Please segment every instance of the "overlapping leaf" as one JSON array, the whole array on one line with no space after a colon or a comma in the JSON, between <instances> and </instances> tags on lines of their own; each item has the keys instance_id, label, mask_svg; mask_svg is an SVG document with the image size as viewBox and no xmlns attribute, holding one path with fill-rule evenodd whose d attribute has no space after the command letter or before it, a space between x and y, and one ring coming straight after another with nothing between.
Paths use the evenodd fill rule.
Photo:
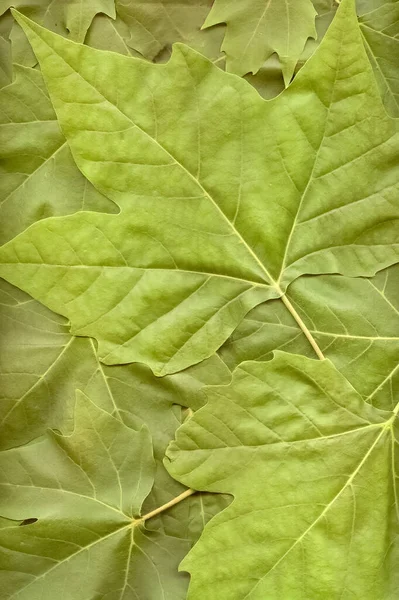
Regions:
<instances>
[{"instance_id":1,"label":"overlapping leaf","mask_svg":"<svg viewBox=\"0 0 399 600\"><path fill-rule=\"evenodd\" d=\"M167 539L162 532L149 532L139 519L142 505L153 484L153 463L150 433L146 427L134 431L94 405L84 396L79 396L75 415L75 429L70 438L51 432L43 440L1 453L1 490L0 511L7 518L15 519L35 516L38 521L24 527L15 526L0 530L1 560L4 571L1 590L4 598L43 600L61 596L66 600L84 600L100 596L111 598L155 598L175 600L185 597L185 581L175 570L176 557L185 553L189 543L176 539Z\"/></svg>"},{"instance_id":2,"label":"overlapping leaf","mask_svg":"<svg viewBox=\"0 0 399 600\"><path fill-rule=\"evenodd\" d=\"M399 59L399 39L391 37L362 25L362 30L366 46L369 52L370 59L374 69L377 81L379 85L385 106L391 116L399 117L399 79L398 75Z\"/></svg>"},{"instance_id":3,"label":"overlapping leaf","mask_svg":"<svg viewBox=\"0 0 399 600\"><path fill-rule=\"evenodd\" d=\"M188 600L251 600L300 598L394 598L399 583L396 565L399 554L398 458L396 447L399 403L392 412L381 411L365 403L359 395L328 361L322 362L278 352L272 362L245 362L235 371L232 385L209 388L207 405L196 413L190 421L178 430L176 441L169 448L167 465L171 474L187 485L214 492L233 493L233 503L208 525L199 541L181 566L192 575Z\"/></svg>"},{"instance_id":4,"label":"overlapping leaf","mask_svg":"<svg viewBox=\"0 0 399 600\"><path fill-rule=\"evenodd\" d=\"M247 0L237 3L232 3L227 0L216 0L205 22L204 27L208 27L221 23L227 23L226 35L221 49L226 53L228 70L239 75L244 75L249 72L256 73L265 61L276 51L280 59L285 80L288 85L294 72L296 64L308 38L316 36L315 23L316 12L311 0L297 0L293 2L282 2L278 0Z\"/></svg>"},{"instance_id":5,"label":"overlapping leaf","mask_svg":"<svg viewBox=\"0 0 399 600\"><path fill-rule=\"evenodd\" d=\"M36 223L1 250L1 274L71 320L74 333L98 338L100 356L105 363L145 362L159 374L174 372L208 357L228 336L249 309L267 299L281 295L289 283L304 273L337 272L348 275L370 275L397 260L395 241L397 170L394 165L397 148L397 126L383 110L365 52L351 0L342 3L335 21L319 49L287 91L273 102L263 102L246 82L226 74L185 46L178 46L170 62L164 67L75 45L21 18L39 57L57 114L80 169L97 188L123 207L120 216L88 213Z\"/></svg>"},{"instance_id":6,"label":"overlapping leaf","mask_svg":"<svg viewBox=\"0 0 399 600\"><path fill-rule=\"evenodd\" d=\"M0 7L0 15L3 15L11 7L16 8L34 20L49 29L79 42L83 42L92 21L96 14L103 13L115 19L115 5L114 0L92 0L88 2L84 0L29 0L4 0ZM33 68L37 62L22 31L15 22L11 31L13 62Z\"/></svg>"},{"instance_id":7,"label":"overlapping leaf","mask_svg":"<svg viewBox=\"0 0 399 600\"><path fill-rule=\"evenodd\" d=\"M40 72L36 70L15 65L15 82L0 90L0 242L4 243L22 231L32 223L49 216L68 214L81 210L90 210L108 212L115 212L116 206L95 189L82 175L75 165L65 138L62 134Z\"/></svg>"},{"instance_id":8,"label":"overlapping leaf","mask_svg":"<svg viewBox=\"0 0 399 600\"><path fill-rule=\"evenodd\" d=\"M204 383L228 382L230 378L228 370L216 356L201 364L176 375L157 380L143 364L120 367L107 367L98 362L92 340L70 336L66 321L3 281L1 291L0 319L2 335L0 349L1 380L2 396L0 410L0 445L2 449L23 444L40 435L49 427L68 432L72 431L75 389L84 390L98 406L126 425L136 430L145 424L152 434L155 463L154 483L144 502L143 511L148 513L184 492L185 488L169 476L162 463L166 447L183 418L181 408L172 406L177 402L199 404ZM180 579L182 599L186 583L184 575L177 575L177 566L184 553L201 533L206 522L227 504L226 497L207 494L200 494L190 497L182 503L148 521L148 529L153 531L170 557L167 567L171 571L172 583L164 582L166 593L172 593L169 586ZM22 566L23 560L21 556L15 560Z\"/></svg>"},{"instance_id":9,"label":"overlapping leaf","mask_svg":"<svg viewBox=\"0 0 399 600\"><path fill-rule=\"evenodd\" d=\"M116 11L119 18L125 25L123 36L127 45L140 53L144 57L157 62L166 58L170 53L172 42L184 42L212 59L219 58L219 50L224 28L219 26L207 32L199 31L212 4L212 0L187 0L183 2L176 0L159 0L151 2L132 0L116 0Z\"/></svg>"},{"instance_id":10,"label":"overlapping leaf","mask_svg":"<svg viewBox=\"0 0 399 600\"><path fill-rule=\"evenodd\" d=\"M399 343L399 326L398 299L399 269L396 265L379 273L372 279L354 279L338 276L302 277L291 285L288 291L288 297L312 334L323 353L350 382L366 401L382 409L392 410L396 403L395 397L398 383ZM252 310L218 353L231 369L246 360L269 360L274 350L279 349L312 357L312 351L303 333L295 321L278 301L271 301Z\"/></svg>"}]
</instances>

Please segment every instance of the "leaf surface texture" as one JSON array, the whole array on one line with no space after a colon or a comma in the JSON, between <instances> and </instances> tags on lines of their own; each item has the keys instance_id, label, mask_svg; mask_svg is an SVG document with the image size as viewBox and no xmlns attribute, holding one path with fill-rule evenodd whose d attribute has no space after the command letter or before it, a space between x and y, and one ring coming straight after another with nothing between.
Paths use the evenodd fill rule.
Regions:
<instances>
[{"instance_id":1,"label":"leaf surface texture","mask_svg":"<svg viewBox=\"0 0 399 600\"><path fill-rule=\"evenodd\" d=\"M394 566L398 556L397 433L399 404L392 412L381 411L365 403L360 396L330 363L277 352L272 362L244 362L235 372L230 386L218 386L208 389L208 404L197 412L190 421L178 430L176 440L169 446L167 466L171 474L186 484L203 490L234 494L234 502L207 526L200 540L184 561L181 568L190 572L192 578L188 596L189 600L230 598L236 600L248 600L327 597L332 599L356 597L372 600L379 597L393 598L398 585L397 572Z\"/></svg>"},{"instance_id":2,"label":"leaf surface texture","mask_svg":"<svg viewBox=\"0 0 399 600\"><path fill-rule=\"evenodd\" d=\"M2 275L69 319L75 334L94 336L99 342L99 355L106 364L143 361L159 374L172 373L212 355L250 309L265 300L282 295L288 284L303 274L337 272L349 276L370 275L398 260L395 243L397 171L393 163L397 147L397 125L384 112L375 86L351 2L343 4L321 47L282 96L265 103L246 82L224 73L186 47L178 45L168 65L159 66L73 44L20 17L38 55L57 115L80 170L100 191L122 207L120 215L81 214L37 223L1 250ZM149 93L154 97L151 105L146 101ZM117 81L130 82L120 88ZM174 85L179 71L179 87ZM276 128L276 121L286 125Z\"/></svg>"}]
</instances>

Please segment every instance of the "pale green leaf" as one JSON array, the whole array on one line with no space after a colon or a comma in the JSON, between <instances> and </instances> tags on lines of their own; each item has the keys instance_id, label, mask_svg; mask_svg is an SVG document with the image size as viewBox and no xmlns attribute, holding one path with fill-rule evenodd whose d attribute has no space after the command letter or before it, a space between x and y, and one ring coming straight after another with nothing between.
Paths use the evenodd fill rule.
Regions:
<instances>
[{"instance_id":1,"label":"pale green leaf","mask_svg":"<svg viewBox=\"0 0 399 600\"><path fill-rule=\"evenodd\" d=\"M0 16L0 88L10 83L12 79L12 71L11 48L9 37L13 21L10 11Z\"/></svg>"},{"instance_id":2,"label":"pale green leaf","mask_svg":"<svg viewBox=\"0 0 399 600\"><path fill-rule=\"evenodd\" d=\"M0 347L0 376L2 395L0 407L0 448L3 449L22 444L44 433L49 427L69 433L72 429L75 389L80 389L94 399L97 405L125 424L136 429L145 424L149 427L154 441L154 454L156 469L154 485L144 504L144 512L148 513L183 492L184 488L170 477L163 467L162 461L166 447L184 418L180 407L172 407L176 403L198 406L203 404L203 388L205 384L230 383L230 372L216 355L198 365L180 373L162 378L155 378L149 369L139 364L122 367L108 367L98 362L94 343L89 339L72 337L68 331L68 325L64 320L5 282L0 282L0 328L2 332ZM192 497L150 521L149 528L187 542L199 536L206 521L227 504L223 497L206 494ZM180 555L175 558L177 566ZM168 537L164 546L168 548ZM173 552L173 542L169 551Z\"/></svg>"},{"instance_id":3,"label":"pale green leaf","mask_svg":"<svg viewBox=\"0 0 399 600\"><path fill-rule=\"evenodd\" d=\"M251 72L255 74L263 64L273 53L277 53L281 61L284 78L286 85L290 82L297 62L309 37L316 37L315 21L316 11L311 0L247 0L233 3L228 0L216 0L203 26L208 27L221 23L226 23L227 27L222 49L226 53L227 59L226 65L228 70L239 75L244 75Z\"/></svg>"},{"instance_id":4,"label":"pale green leaf","mask_svg":"<svg viewBox=\"0 0 399 600\"><path fill-rule=\"evenodd\" d=\"M140 53L135 50L126 43L130 37L128 25L117 15L115 19L111 19L104 15L99 14L95 17L87 33L85 40L86 45L102 50L107 50L130 56L140 56Z\"/></svg>"},{"instance_id":5,"label":"pale green leaf","mask_svg":"<svg viewBox=\"0 0 399 600\"><path fill-rule=\"evenodd\" d=\"M0 369L2 397L0 407L0 445L2 449L22 444L42 434L49 427L66 431L71 427L75 390L80 389L93 398L100 407L129 425L147 423L153 433L156 459L162 460L164 451L176 428L181 422L180 414L174 415L170 408L176 403L197 408L204 404L203 386L230 382L230 372L217 355L183 372L162 378L156 378L146 366L137 364L126 367L107 367L99 363L93 341L86 338L77 338L70 335L67 321L44 307L16 288L0 280L0 318L2 335L0 345Z\"/></svg>"},{"instance_id":6,"label":"pale green leaf","mask_svg":"<svg viewBox=\"0 0 399 600\"><path fill-rule=\"evenodd\" d=\"M301 277L289 287L287 295L324 354L350 382L366 401L382 409L392 410L396 403L395 396L399 381L399 319L398 302L399 270L397 265L378 274L372 279L353 279L339 276ZM312 357L312 351L303 333L296 322L279 301L270 301L252 310L218 352L231 370L245 360L266 360L271 358L273 351L279 349Z\"/></svg>"},{"instance_id":7,"label":"pale green leaf","mask_svg":"<svg viewBox=\"0 0 399 600\"><path fill-rule=\"evenodd\" d=\"M366 26L362 26L361 30L363 34L366 47L369 53L371 63L373 67L383 100L389 114L396 117L399 117L399 77L398 73L399 65L399 39L385 35Z\"/></svg>"},{"instance_id":8,"label":"pale green leaf","mask_svg":"<svg viewBox=\"0 0 399 600\"><path fill-rule=\"evenodd\" d=\"M149 2L142 0L116 0L116 9L118 17L125 25L126 29L122 34L128 46L150 60L163 61L169 56L172 43L177 42L184 42L212 59L220 58L220 47L225 27L215 27L208 31L201 31L201 27L212 4L212 0L157 0Z\"/></svg>"},{"instance_id":9,"label":"pale green leaf","mask_svg":"<svg viewBox=\"0 0 399 600\"><path fill-rule=\"evenodd\" d=\"M368 27L392 37L396 37L399 33L399 3L395 0L364 0L357 0L357 6L360 22Z\"/></svg>"},{"instance_id":10,"label":"pale green leaf","mask_svg":"<svg viewBox=\"0 0 399 600\"><path fill-rule=\"evenodd\" d=\"M96 372L98 365L93 345L88 339L72 337L69 333L67 322L4 281L0 281L0 321L1 325L0 360L1 401L0 408L0 448L3 449L22 444L44 433L48 427L60 429L71 422L76 388L84 389Z\"/></svg>"},{"instance_id":11,"label":"pale green leaf","mask_svg":"<svg viewBox=\"0 0 399 600\"><path fill-rule=\"evenodd\" d=\"M15 65L15 81L0 91L0 241L4 243L22 231L32 223L49 216L70 214L80 210L89 210L111 212L115 211L116 206L96 190L82 175L75 165L65 138L62 134L40 72L33 69Z\"/></svg>"},{"instance_id":12,"label":"pale green leaf","mask_svg":"<svg viewBox=\"0 0 399 600\"><path fill-rule=\"evenodd\" d=\"M178 575L175 566L177 556L183 556L188 546L187 542L167 537L161 532L152 532L139 520L142 504L152 486L153 461L150 435L145 427L135 432L91 403L87 396L79 395L75 415L75 428L71 436L67 437L51 432L45 438L27 446L0 453L1 477L0 512L8 519L36 517L37 521L24 527L9 527L0 529L0 560L3 571L2 592L4 598L19 600L52 600L58 596L66 600L85 600L98 597L113 599L147 598L163 600L183 600L185 596L185 578Z\"/></svg>"},{"instance_id":13,"label":"pale green leaf","mask_svg":"<svg viewBox=\"0 0 399 600\"><path fill-rule=\"evenodd\" d=\"M192 576L187 600L266 600L311 599L348 600L354 598L369 600L394 598L399 585L399 575L395 566L399 557L399 513L397 483L398 462L394 447L399 404L393 412L384 412L368 405L330 363L277 352L275 359L267 363L245 362L235 371L232 385L209 388L208 403L178 430L176 441L169 447L167 466L171 474L187 485L203 490L234 494L234 502L210 522L197 544L180 566Z\"/></svg>"},{"instance_id":14,"label":"pale green leaf","mask_svg":"<svg viewBox=\"0 0 399 600\"><path fill-rule=\"evenodd\" d=\"M104 13L115 19L115 9L114 0L57 0L4 0L0 7L0 16L11 7L16 8L29 17L49 29L76 41L83 42L95 15L99 13ZM34 67L37 63L36 58L25 35L18 24L14 22L10 36L12 44L12 62L28 67Z\"/></svg>"},{"instance_id":15,"label":"pale green leaf","mask_svg":"<svg viewBox=\"0 0 399 600\"><path fill-rule=\"evenodd\" d=\"M195 52L180 45L167 65L161 66L76 45L20 17L40 59L56 112L81 171L99 189L123 208L118 216L87 213L37 223L1 249L1 274L52 309L70 318L73 334L96 337L102 362L110 364L138 361L148 364L157 374L172 373L210 356L226 339L250 309L265 300L283 295L287 285L304 273L339 273L350 276L371 275L399 259L396 241L398 170L394 157L398 146L397 124L386 115L377 92L351 1L345 0L321 46L290 87L274 101L264 102L247 82L222 72Z\"/></svg>"},{"instance_id":16,"label":"pale green leaf","mask_svg":"<svg viewBox=\"0 0 399 600\"><path fill-rule=\"evenodd\" d=\"M116 18L115 5L115 0L90 0L90 3L85 0L64 0L65 25L70 37L77 42L84 42L86 34L94 18L98 13L102 13L112 18Z\"/></svg>"}]
</instances>

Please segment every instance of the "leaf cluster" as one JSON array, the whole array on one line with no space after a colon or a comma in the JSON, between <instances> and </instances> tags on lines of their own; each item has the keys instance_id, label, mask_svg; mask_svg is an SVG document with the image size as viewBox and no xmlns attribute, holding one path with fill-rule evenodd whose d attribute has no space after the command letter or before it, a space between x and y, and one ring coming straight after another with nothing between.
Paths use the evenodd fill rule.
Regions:
<instances>
[{"instance_id":1,"label":"leaf cluster","mask_svg":"<svg viewBox=\"0 0 399 600\"><path fill-rule=\"evenodd\" d=\"M0 277L0 379L0 566L5 600L265 600L330 599L394 600L398 591L399 528L398 451L399 376L398 159L398 3L377 0L309 0L225 1L49 0L7 1L0 6Z\"/></svg>"}]
</instances>

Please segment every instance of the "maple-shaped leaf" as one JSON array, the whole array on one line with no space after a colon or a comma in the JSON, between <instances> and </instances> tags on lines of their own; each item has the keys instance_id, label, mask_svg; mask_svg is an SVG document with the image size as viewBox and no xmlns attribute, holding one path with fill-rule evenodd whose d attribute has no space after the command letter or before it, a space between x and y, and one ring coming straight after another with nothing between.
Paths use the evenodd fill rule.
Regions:
<instances>
[{"instance_id":1,"label":"maple-shaped leaf","mask_svg":"<svg viewBox=\"0 0 399 600\"><path fill-rule=\"evenodd\" d=\"M0 88L8 84L12 81L12 68L11 45L9 37L13 22L12 14L8 12L5 14L0 16Z\"/></svg>"},{"instance_id":2,"label":"maple-shaped leaf","mask_svg":"<svg viewBox=\"0 0 399 600\"><path fill-rule=\"evenodd\" d=\"M373 279L349 278L333 275L300 278L289 287L287 294L291 302L313 336L323 353L350 382L366 401L381 409L392 410L397 402L395 398L399 377L399 307L398 303L399 265L395 265L380 272ZM242 362L248 360L269 360L272 356L272 352L279 349L312 357L312 351L303 333L296 322L279 301L271 301L258 306L250 312L218 352L231 370Z\"/></svg>"},{"instance_id":3,"label":"maple-shaped leaf","mask_svg":"<svg viewBox=\"0 0 399 600\"><path fill-rule=\"evenodd\" d=\"M157 61L169 55L172 42L184 42L211 58L220 58L220 46L224 31L224 27L215 27L208 31L201 31L201 27L212 5L212 0L187 0L183 2L175 0L158 0L154 2L137 2L137 0L116 0L116 11L118 18L124 23L125 28L119 27L128 47L133 48L146 58Z\"/></svg>"},{"instance_id":4,"label":"maple-shaped leaf","mask_svg":"<svg viewBox=\"0 0 399 600\"><path fill-rule=\"evenodd\" d=\"M73 40L83 43L87 32L95 16L99 13L105 14L112 18L116 17L114 0L67 0L10 0L3 0L0 7L0 15L4 14L10 8L16 8L36 22L40 23L47 28ZM11 30L10 37L12 45L12 59L14 63L33 68L37 63L36 57L32 51L26 37L18 24L14 22Z\"/></svg>"},{"instance_id":5,"label":"maple-shaped leaf","mask_svg":"<svg viewBox=\"0 0 399 600\"><path fill-rule=\"evenodd\" d=\"M115 212L115 205L96 190L82 175L75 165L69 148L59 126L41 74L38 70L14 65L15 81L0 91L0 242L3 243L11 239L35 221L46 217L73 213L79 210L96 210L106 212Z\"/></svg>"},{"instance_id":6,"label":"maple-shaped leaf","mask_svg":"<svg viewBox=\"0 0 399 600\"><path fill-rule=\"evenodd\" d=\"M1 249L1 275L57 312L69 317L74 334L97 338L101 360L106 363L145 362L159 375L181 370L210 356L227 338L249 310L264 300L280 296L289 310L298 318L284 293L288 284L304 273L339 273L351 276L369 276L398 260L396 240L398 174L395 162L398 145L397 124L385 114L362 43L352 0L344 0L322 44L291 86L275 100L266 103L246 81L223 72L191 49L178 44L168 65L158 65L74 44L19 16L39 58L55 109L79 168L98 189L121 206L120 215L85 213L38 222ZM318 353L307 328L303 329Z\"/></svg>"},{"instance_id":7,"label":"maple-shaped leaf","mask_svg":"<svg viewBox=\"0 0 399 600\"><path fill-rule=\"evenodd\" d=\"M104 410L128 425L147 423L154 437L155 455L158 461L162 461L164 451L182 417L177 410L173 413L172 406L178 403L195 409L203 404L202 390L204 386L230 381L230 372L221 359L216 355L182 372L162 378L156 378L146 366L138 364L121 367L107 367L99 362L94 341L89 338L74 337L69 332L68 322L5 281L0 281L0 328L2 333L0 341L0 448L4 449L23 444L44 433L49 427L68 432L73 424L73 409L76 389L83 390Z\"/></svg>"},{"instance_id":8,"label":"maple-shaped leaf","mask_svg":"<svg viewBox=\"0 0 399 600\"><path fill-rule=\"evenodd\" d=\"M140 518L142 503L153 485L154 467L150 434L145 425L136 432L97 407L85 395L79 394L75 414L75 429L69 437L50 431L45 437L25 446L0 453L0 513L7 519L25 519L26 526L7 526L0 529L0 562L2 570L2 597L22 600L53 600L58 597L68 600L83 600L98 598L125 600L138 597L150 600L184 600L186 581L176 571L176 558L184 556L189 546L188 541L165 536L163 532L148 531Z\"/></svg>"},{"instance_id":9,"label":"maple-shaped leaf","mask_svg":"<svg viewBox=\"0 0 399 600\"><path fill-rule=\"evenodd\" d=\"M226 33L222 48L227 57L226 65L228 70L240 76L250 72L256 73L262 65L273 53L277 53L281 61L284 78L286 85L290 82L297 62L309 37L316 37L315 21L316 11L311 0L297 0L293 2L283 2L279 0L249 0L233 3L228 0L216 0L203 26L208 27L221 23L227 23Z\"/></svg>"},{"instance_id":10,"label":"maple-shaped leaf","mask_svg":"<svg viewBox=\"0 0 399 600\"><path fill-rule=\"evenodd\" d=\"M195 404L195 397L201 403L201 392L205 383L230 382L230 373L222 361L216 356L183 372L157 379L146 366L139 364L109 367L98 362L93 341L86 338L77 338L69 335L67 322L38 303L19 290L2 281L0 285L0 328L2 332L0 347L1 400L0 407L0 448L5 449L25 443L42 434L50 427L68 434L73 430L73 416L75 389L79 388L95 401L96 405L110 414L121 423L136 429L146 424L152 436L155 469L153 485L143 504L143 513L149 513L183 493L186 488L171 478L165 469L162 462L167 445L174 436L175 430L185 419L185 410L174 404L178 402ZM184 574L177 575L178 563L193 541L199 537L206 522L229 502L224 496L209 494L196 494L148 521L147 527L156 533L157 540L169 556L167 564L172 578L163 581L167 596L170 584L173 591L180 580L182 595L188 581ZM5 527L19 524L6 522Z\"/></svg>"},{"instance_id":11,"label":"maple-shaped leaf","mask_svg":"<svg viewBox=\"0 0 399 600\"><path fill-rule=\"evenodd\" d=\"M74 40L79 42L83 42L87 31L95 15L102 12L110 17L115 17L115 5L114 0L91 0L89 3L84 0L31 0L28 2L25 0L4 0L1 5L0 10L0 16L10 8L16 8L32 19L55 31L68 35Z\"/></svg>"},{"instance_id":12,"label":"maple-shaped leaf","mask_svg":"<svg viewBox=\"0 0 399 600\"><path fill-rule=\"evenodd\" d=\"M399 575L395 565L399 556L397 454L394 447L398 434L398 403L393 412L381 411L367 404L331 363L278 352L272 362L245 362L235 371L231 385L208 388L208 403L178 430L176 439L167 451L167 467L171 474L185 484L203 490L234 494L234 502L207 525L199 541L180 566L192 576L188 600L248 600L314 598L375 600L379 598L394 598L399 584Z\"/></svg>"},{"instance_id":13,"label":"maple-shaped leaf","mask_svg":"<svg viewBox=\"0 0 399 600\"><path fill-rule=\"evenodd\" d=\"M368 53L378 82L385 106L390 114L395 117L399 117L399 78L398 74L399 62L399 39L385 35L366 26L362 26L361 28Z\"/></svg>"}]
</instances>

